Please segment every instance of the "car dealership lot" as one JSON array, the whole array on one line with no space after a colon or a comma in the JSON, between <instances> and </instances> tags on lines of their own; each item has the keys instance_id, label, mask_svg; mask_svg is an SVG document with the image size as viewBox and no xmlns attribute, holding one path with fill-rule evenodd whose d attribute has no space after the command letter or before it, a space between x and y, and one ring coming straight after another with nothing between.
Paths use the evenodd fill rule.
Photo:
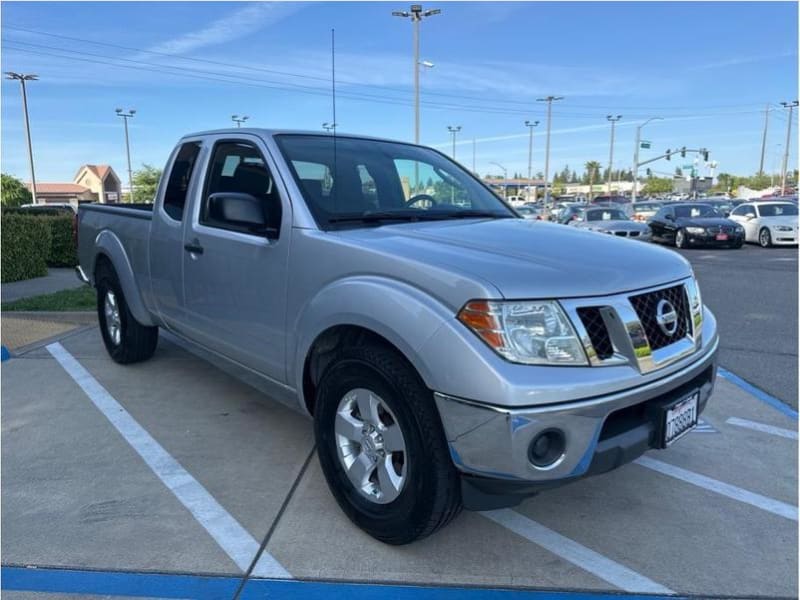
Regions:
<instances>
[{"instance_id":1,"label":"car dealership lot","mask_svg":"<svg viewBox=\"0 0 800 600\"><path fill-rule=\"evenodd\" d=\"M46 590L52 567L77 569L85 586L97 585L98 572L187 574L192 582L199 574L220 576L220 588L206 597L230 597L266 539L265 549L244 592L264 583L261 577L370 582L389 582L547 589L732 596L794 597L797 587L797 421L720 377L701 427L668 450L648 453L639 463L532 498L516 508L482 514L466 512L436 535L403 548L382 545L353 526L342 514L325 485L313 448L312 424L164 336L151 361L126 368L108 359L96 329L68 335L58 344L37 348L4 363L2 420L4 587L28 580L27 589ZM7 567L38 567L31 581ZM115 591L123 595L127 589L122 579Z\"/></svg>"}]
</instances>

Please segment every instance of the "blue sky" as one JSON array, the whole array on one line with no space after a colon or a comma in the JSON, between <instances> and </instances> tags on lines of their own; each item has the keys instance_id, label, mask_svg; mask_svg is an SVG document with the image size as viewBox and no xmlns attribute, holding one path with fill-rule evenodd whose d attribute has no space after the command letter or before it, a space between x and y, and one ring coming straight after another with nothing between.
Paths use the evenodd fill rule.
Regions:
<instances>
[{"instance_id":1,"label":"blue sky","mask_svg":"<svg viewBox=\"0 0 800 600\"><path fill-rule=\"evenodd\" d=\"M456 156L469 168L472 164L472 139L476 139L478 172L499 174L496 161L512 172L527 172L527 119L542 121L535 131L534 171L543 171L545 106L535 99L550 93L566 97L554 105L550 172L568 165L580 172L587 159L607 165L609 141L608 113L619 114L614 166L628 168L632 163L635 125L654 115L665 119L648 125L643 137L653 142L653 150L642 150L642 160L675 146L708 147L720 171L747 174L757 171L765 106L798 97L798 5L794 2L632 2L494 3L430 2L424 6L443 10L422 23L421 58L436 65L422 72L422 143L450 150L448 125L461 125ZM134 169L147 162L160 167L177 139L187 132L229 126L231 113L250 115L251 126L315 129L330 119L330 29L336 28L339 131L413 139L411 21L390 16L391 10L408 9L405 3L63 2L2 2L2 69L39 74L40 80L29 85L29 105L38 181L69 181L82 163L110 163L125 180L124 137L116 107L137 109L130 131ZM2 170L28 179L18 82L2 80ZM776 109L770 116L766 169L778 168L787 126L786 111ZM680 159L653 165L656 171L672 172ZM795 126L790 157L794 165L798 138Z\"/></svg>"}]
</instances>

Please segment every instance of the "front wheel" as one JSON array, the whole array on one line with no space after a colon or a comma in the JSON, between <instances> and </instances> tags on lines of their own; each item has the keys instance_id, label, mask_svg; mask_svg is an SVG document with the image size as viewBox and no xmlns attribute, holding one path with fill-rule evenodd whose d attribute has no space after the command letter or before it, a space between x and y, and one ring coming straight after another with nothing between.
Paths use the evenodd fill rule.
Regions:
<instances>
[{"instance_id":1,"label":"front wheel","mask_svg":"<svg viewBox=\"0 0 800 600\"><path fill-rule=\"evenodd\" d=\"M130 311L115 271L110 265L104 263L98 266L96 277L98 319L104 344L113 361L123 364L135 363L149 359L154 354L158 340L158 327L146 326L138 323Z\"/></svg>"},{"instance_id":2,"label":"front wheel","mask_svg":"<svg viewBox=\"0 0 800 600\"><path fill-rule=\"evenodd\" d=\"M675 246L680 249L684 249L687 244L685 231L682 229L678 229L675 235Z\"/></svg>"},{"instance_id":3,"label":"front wheel","mask_svg":"<svg viewBox=\"0 0 800 600\"><path fill-rule=\"evenodd\" d=\"M759 243L762 248L768 248L772 246L772 243L770 231L766 228L762 228L759 233Z\"/></svg>"},{"instance_id":4,"label":"front wheel","mask_svg":"<svg viewBox=\"0 0 800 600\"><path fill-rule=\"evenodd\" d=\"M405 359L392 349L378 343L368 342L362 345L343 348L324 373L318 389L315 410L315 434L319 459L329 487L343 511L356 525L375 538L386 543L400 545L428 536L450 522L461 510L460 484L457 473L452 463L442 427L431 393Z\"/></svg>"}]
</instances>

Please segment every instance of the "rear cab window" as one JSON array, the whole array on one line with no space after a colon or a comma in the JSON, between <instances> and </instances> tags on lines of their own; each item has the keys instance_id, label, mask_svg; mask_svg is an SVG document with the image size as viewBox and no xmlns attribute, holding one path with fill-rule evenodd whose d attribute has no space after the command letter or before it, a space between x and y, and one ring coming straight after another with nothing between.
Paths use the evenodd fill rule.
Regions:
<instances>
[{"instance_id":1,"label":"rear cab window","mask_svg":"<svg viewBox=\"0 0 800 600\"><path fill-rule=\"evenodd\" d=\"M192 175L201 147L200 142L189 142L182 144L172 164L163 199L163 211L171 218L176 221L182 221L187 197L188 190Z\"/></svg>"}]
</instances>

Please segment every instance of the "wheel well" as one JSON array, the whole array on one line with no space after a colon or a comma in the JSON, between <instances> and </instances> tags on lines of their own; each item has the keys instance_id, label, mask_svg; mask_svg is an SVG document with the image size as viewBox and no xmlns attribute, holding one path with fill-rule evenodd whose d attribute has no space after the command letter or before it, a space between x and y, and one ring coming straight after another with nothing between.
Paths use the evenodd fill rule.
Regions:
<instances>
[{"instance_id":1,"label":"wheel well","mask_svg":"<svg viewBox=\"0 0 800 600\"><path fill-rule=\"evenodd\" d=\"M348 346L359 346L369 342L381 344L395 351L401 356L407 360L404 354L393 344L389 340L369 329L354 325L338 325L330 328L321 333L312 344L307 354L304 362L302 383L304 402L309 414L313 415L316 398L316 390L320 379L340 348Z\"/></svg>"},{"instance_id":2,"label":"wheel well","mask_svg":"<svg viewBox=\"0 0 800 600\"><path fill-rule=\"evenodd\" d=\"M97 256L95 262L93 274L94 274L94 280L96 285L98 269L102 266L107 266L114 273L114 268L110 258L106 254L101 252Z\"/></svg>"}]
</instances>

